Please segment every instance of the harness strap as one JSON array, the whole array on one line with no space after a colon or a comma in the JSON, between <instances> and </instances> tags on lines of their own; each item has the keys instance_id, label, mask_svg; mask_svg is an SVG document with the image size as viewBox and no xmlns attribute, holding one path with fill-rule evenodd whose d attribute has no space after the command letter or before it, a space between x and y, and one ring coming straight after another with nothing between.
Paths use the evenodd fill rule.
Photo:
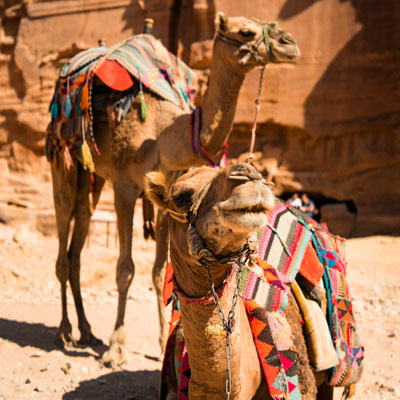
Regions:
<instances>
[{"instance_id":1,"label":"harness strap","mask_svg":"<svg viewBox=\"0 0 400 400\"><path fill-rule=\"evenodd\" d=\"M169 208L166 208L166 211L168 211L171 217L178 221L178 222L185 223L189 223L189 216L192 215L196 216L198 210L203 200L207 193L209 188L212 181L213 180L210 180L202 187L196 199L193 203L189 211L190 212L181 212L173 210Z\"/></svg>"},{"instance_id":2,"label":"harness strap","mask_svg":"<svg viewBox=\"0 0 400 400\"><path fill-rule=\"evenodd\" d=\"M203 305L201 306L207 305L214 304L214 300L213 293L211 292L203 296L199 297L192 297L187 295L180 287L176 281L175 277L174 275L172 279L174 288L174 292L178 294L180 302L181 300L188 304ZM220 287L216 291L219 297L223 296L227 291L229 287L229 284L232 280L236 273L237 269L237 265L233 265L228 276L224 280Z\"/></svg>"},{"instance_id":3,"label":"harness strap","mask_svg":"<svg viewBox=\"0 0 400 400\"><path fill-rule=\"evenodd\" d=\"M193 152L199 156L200 158L209 163L212 168L219 168L223 167L227 165L226 158L226 149L228 146L226 142L224 146L221 159L219 163L217 163L208 156L206 151L202 144L200 139L201 123L201 108L198 108L193 111L191 121L192 146Z\"/></svg>"}]
</instances>

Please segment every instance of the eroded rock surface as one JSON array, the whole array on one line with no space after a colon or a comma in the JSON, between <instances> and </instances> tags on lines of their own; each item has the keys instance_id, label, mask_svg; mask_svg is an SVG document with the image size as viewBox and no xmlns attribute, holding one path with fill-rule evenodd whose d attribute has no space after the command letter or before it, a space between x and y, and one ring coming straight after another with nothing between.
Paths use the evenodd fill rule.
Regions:
<instances>
[{"instance_id":1,"label":"eroded rock surface","mask_svg":"<svg viewBox=\"0 0 400 400\"><path fill-rule=\"evenodd\" d=\"M372 0L275 0L266 4L261 0L246 2L235 0L140 0L134 3L128 0L108 1L89 0L84 2L56 1L29 2L5 0L0 2L0 160L6 160L9 169L39 172L46 166L43 160L44 133L49 121L48 106L60 66L77 52L97 45L98 39L106 39L108 46L141 31L145 17L154 17L154 33L172 50L199 72L200 80L198 104L208 77L215 12L222 9L227 15L253 16L266 21L276 20L297 38L302 54L296 65L269 65L265 71L256 148L258 165L269 178L275 181L277 194L285 196L295 191L308 192L322 207L340 203L343 212L321 212L339 234L363 235L373 233L398 233L400 229L400 184L400 128L400 36L397 22L400 17L400 4L395 0L380 2ZM234 129L228 155L235 158L248 151L259 75L254 70L246 79L238 104Z\"/></svg>"}]
</instances>

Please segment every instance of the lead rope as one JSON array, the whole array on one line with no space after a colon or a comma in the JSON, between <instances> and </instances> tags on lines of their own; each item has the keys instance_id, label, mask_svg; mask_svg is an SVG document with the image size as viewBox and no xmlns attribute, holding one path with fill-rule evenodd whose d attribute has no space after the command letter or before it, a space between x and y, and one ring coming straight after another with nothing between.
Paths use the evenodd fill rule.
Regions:
<instances>
[{"instance_id":1,"label":"lead rope","mask_svg":"<svg viewBox=\"0 0 400 400\"><path fill-rule=\"evenodd\" d=\"M262 89L263 80L263 76L265 68L263 65L260 69L260 73L257 97L255 101L255 109L254 120L252 129L251 134L251 141L248 158L247 156L246 161L246 162L251 163L254 159L254 148L255 144L256 132L258 113L261 108L260 103L260 97Z\"/></svg>"},{"instance_id":2,"label":"lead rope","mask_svg":"<svg viewBox=\"0 0 400 400\"><path fill-rule=\"evenodd\" d=\"M231 369L230 365L231 355L231 351L230 336L233 330L234 324L235 308L237 303L241 282L243 275L243 265L247 263L248 256L243 264L240 259L238 263L238 268L236 276L236 287L232 299L232 303L231 308L226 318L220 305L219 297L215 290L215 286L209 268L210 264L205 264L208 276L208 280L212 293L214 303L216 306L219 317L223 327L223 329L226 333L226 342L225 353L227 362L226 371L226 388L227 400L231 399L230 398L231 390Z\"/></svg>"}]
</instances>

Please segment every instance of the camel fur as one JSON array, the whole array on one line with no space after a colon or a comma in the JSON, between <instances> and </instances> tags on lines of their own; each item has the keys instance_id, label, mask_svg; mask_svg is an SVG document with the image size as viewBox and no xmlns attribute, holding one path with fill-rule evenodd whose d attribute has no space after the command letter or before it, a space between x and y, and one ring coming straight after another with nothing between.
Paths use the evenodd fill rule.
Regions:
<instances>
[{"instance_id":1,"label":"camel fur","mask_svg":"<svg viewBox=\"0 0 400 400\"><path fill-rule=\"evenodd\" d=\"M61 285L62 317L56 340L61 346L75 343L67 313L66 286L70 282L77 311L82 344L98 343L85 316L80 289L80 254L87 235L90 219L106 179L113 185L119 242L119 254L116 271L116 280L119 294L117 317L109 349L103 356L103 362L113 365L126 362L124 319L128 290L134 277L135 267L131 256L133 219L136 200L143 194L145 174L152 170L177 171L204 164L203 160L193 153L190 134L191 114L145 90L144 99L148 109L148 118L144 122L139 114L140 104L137 98L126 117L113 131L109 126L105 112L94 112L93 133L101 155L93 154L96 186L91 193L89 172L75 159L72 169L67 170L60 154L56 154L52 162L53 191L59 241L59 249L56 265L56 273ZM258 60L251 56L242 65L239 61L247 53L231 42L215 38L210 79L202 106L200 139L209 156L213 158L218 156L230 133L240 88L247 73L258 65L293 61L300 54L296 43L290 34L275 26L268 29L269 47L262 40L257 48ZM164 348L167 330L163 312L162 293L162 272L166 266L168 247L168 230L165 215L163 211L157 214L156 233L156 255L152 273L158 301L160 321L160 347ZM263 34L263 26L259 23L243 17L228 18L220 12L216 19L216 31L224 37L249 45L254 44ZM71 242L67 242L72 218L75 221ZM95 86L92 99L96 98Z\"/></svg>"},{"instance_id":2,"label":"camel fur","mask_svg":"<svg viewBox=\"0 0 400 400\"><path fill-rule=\"evenodd\" d=\"M252 233L262 228L267 223L267 212L273 208L273 195L260 174L249 164L236 164L217 171L206 167L195 169L182 176L172 185L166 182L161 173L154 172L147 175L146 182L146 192L149 198L160 207L168 211L189 214L190 226L173 218L169 218L171 260L174 267L174 275L180 301L181 321L190 364L191 375L189 389L189 399L225 399L226 369L225 340L223 336L210 334L212 327L221 325L216 306L212 303L206 305L186 300L189 298L202 298L210 293L210 289L206 269L194 250L190 232L194 229L204 244L204 248L213 253L216 258L232 256L240 251L252 237ZM268 393L268 389L258 357L243 301L239 296L235 311L235 325L230 339L232 348L231 368L232 372L232 386L231 399L265 399L272 398ZM303 331L301 314L294 297L290 295L285 314L291 328L298 361L299 388L303 399L333 399L332 394L321 397L317 393L317 382L309 363ZM221 287L230 273L231 264L217 262L210 267L211 275L216 288ZM226 317L232 304L232 295L236 284L235 279L231 279L220 297L220 305ZM190 215L190 208L197 198L202 187L211 180L208 192L203 199L196 215ZM176 380L166 378L171 386L166 390L170 393L164 398L173 399L177 392ZM168 371L166 375L175 374L175 371ZM171 363L167 361L167 367L171 368Z\"/></svg>"}]
</instances>

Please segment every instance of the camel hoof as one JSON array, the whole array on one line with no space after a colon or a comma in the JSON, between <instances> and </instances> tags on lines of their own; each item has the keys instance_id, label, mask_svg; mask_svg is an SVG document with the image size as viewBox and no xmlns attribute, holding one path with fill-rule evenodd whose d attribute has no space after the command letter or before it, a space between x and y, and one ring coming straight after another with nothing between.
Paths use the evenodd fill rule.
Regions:
<instances>
[{"instance_id":1,"label":"camel hoof","mask_svg":"<svg viewBox=\"0 0 400 400\"><path fill-rule=\"evenodd\" d=\"M61 348L67 348L76 347L76 341L73 337L71 332L58 332L55 341L55 345Z\"/></svg>"},{"instance_id":2,"label":"camel hoof","mask_svg":"<svg viewBox=\"0 0 400 400\"><path fill-rule=\"evenodd\" d=\"M124 348L120 346L116 345L117 346L111 346L109 350L104 353L102 357L102 361L103 365L109 368L114 368L118 366L120 366L126 363L128 359L127 354Z\"/></svg>"},{"instance_id":3,"label":"camel hoof","mask_svg":"<svg viewBox=\"0 0 400 400\"><path fill-rule=\"evenodd\" d=\"M95 337L94 335L90 334L89 336L85 337L81 336L80 341L79 339L78 344L82 346L86 346L95 347L104 345L103 341L102 340Z\"/></svg>"}]
</instances>

